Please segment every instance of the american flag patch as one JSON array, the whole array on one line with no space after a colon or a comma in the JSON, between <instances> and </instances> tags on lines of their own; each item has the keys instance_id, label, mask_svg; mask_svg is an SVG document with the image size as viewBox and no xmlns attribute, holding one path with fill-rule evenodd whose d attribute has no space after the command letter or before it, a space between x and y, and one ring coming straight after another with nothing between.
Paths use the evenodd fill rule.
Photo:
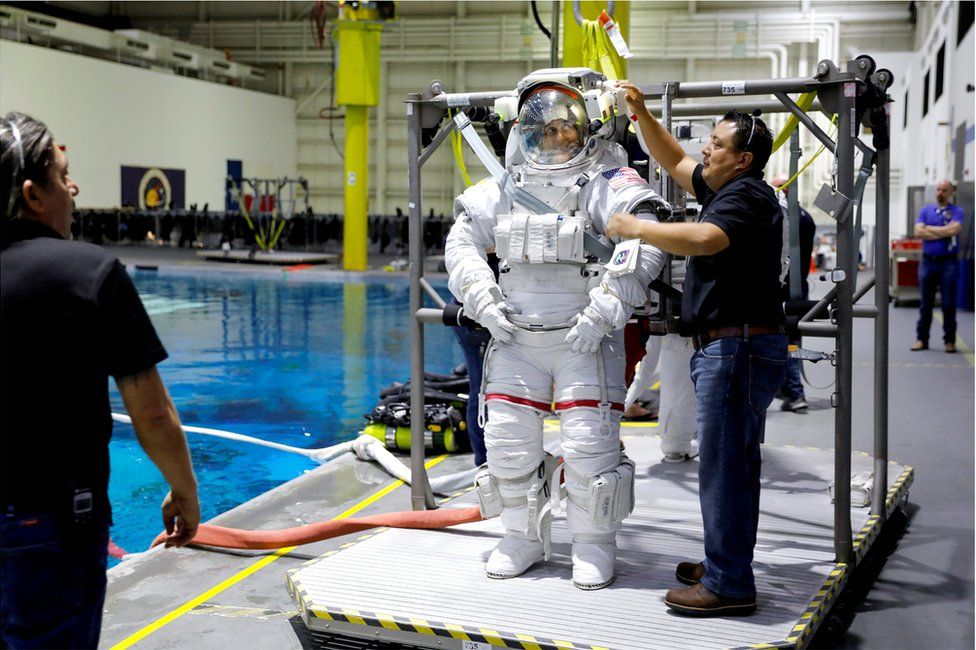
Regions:
<instances>
[{"instance_id":1,"label":"american flag patch","mask_svg":"<svg viewBox=\"0 0 976 650\"><path fill-rule=\"evenodd\" d=\"M609 186L613 189L620 189L627 186L638 184L646 185L647 181L634 169L629 167L623 167L603 172L602 174L608 181Z\"/></svg>"}]
</instances>

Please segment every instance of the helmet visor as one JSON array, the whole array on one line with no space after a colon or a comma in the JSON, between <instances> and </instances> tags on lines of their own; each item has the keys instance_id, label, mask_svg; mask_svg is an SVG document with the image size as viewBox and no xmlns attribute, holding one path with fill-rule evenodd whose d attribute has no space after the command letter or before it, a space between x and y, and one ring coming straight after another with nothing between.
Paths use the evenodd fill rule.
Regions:
<instances>
[{"instance_id":1,"label":"helmet visor","mask_svg":"<svg viewBox=\"0 0 976 650\"><path fill-rule=\"evenodd\" d=\"M586 124L586 113L580 96L569 89L552 86L544 86L535 90L524 102L519 115L519 132L522 151L528 162L538 166L557 166L573 160L585 147L584 136Z\"/></svg>"}]
</instances>

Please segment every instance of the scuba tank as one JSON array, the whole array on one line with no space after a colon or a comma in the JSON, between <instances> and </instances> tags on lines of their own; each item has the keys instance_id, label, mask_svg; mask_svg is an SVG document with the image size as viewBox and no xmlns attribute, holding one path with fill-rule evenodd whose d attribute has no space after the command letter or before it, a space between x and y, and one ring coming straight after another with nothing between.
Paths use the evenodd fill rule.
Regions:
<instances>
[{"instance_id":1,"label":"scuba tank","mask_svg":"<svg viewBox=\"0 0 976 650\"><path fill-rule=\"evenodd\" d=\"M467 367L463 365L454 368L451 375L425 373L424 382L424 426L425 448L429 453L443 453L469 450L465 414L468 401L468 386ZM367 415L363 433L379 440L390 450L406 452L410 450L410 386L409 382L395 382L380 390L380 403Z\"/></svg>"},{"instance_id":2,"label":"scuba tank","mask_svg":"<svg viewBox=\"0 0 976 650\"><path fill-rule=\"evenodd\" d=\"M411 431L409 402L393 402L388 404L380 404L370 413L365 416L367 422L362 432L383 442L388 449L405 452L410 450ZM460 412L453 404L437 403L427 403L424 408L424 439L426 451L433 453L452 453L460 450L455 434L466 435L466 424ZM461 402L467 401L456 397L456 401Z\"/></svg>"}]
</instances>

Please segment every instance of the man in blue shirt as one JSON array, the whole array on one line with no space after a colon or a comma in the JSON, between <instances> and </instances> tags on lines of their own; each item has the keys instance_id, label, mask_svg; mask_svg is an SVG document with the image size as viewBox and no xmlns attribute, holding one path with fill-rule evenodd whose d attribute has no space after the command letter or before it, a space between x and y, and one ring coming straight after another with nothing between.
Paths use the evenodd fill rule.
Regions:
<instances>
[{"instance_id":1,"label":"man in blue shirt","mask_svg":"<svg viewBox=\"0 0 976 650\"><path fill-rule=\"evenodd\" d=\"M915 237L923 239L922 258L919 270L919 281L921 296L920 314L917 324L917 340L910 350L917 351L929 349L928 341L936 292L937 288L941 295L945 349L946 353L955 353L956 323L956 287L958 275L958 236L961 230L964 213L962 208L950 202L955 189L951 180L942 180L936 186L936 203L927 205L920 211L914 230Z\"/></svg>"}]
</instances>

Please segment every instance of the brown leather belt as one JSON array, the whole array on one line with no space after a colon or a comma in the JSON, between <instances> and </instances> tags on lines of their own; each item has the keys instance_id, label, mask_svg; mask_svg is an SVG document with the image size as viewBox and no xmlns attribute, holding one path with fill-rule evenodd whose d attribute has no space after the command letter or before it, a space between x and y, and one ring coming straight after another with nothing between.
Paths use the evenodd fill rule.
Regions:
<instances>
[{"instance_id":1,"label":"brown leather belt","mask_svg":"<svg viewBox=\"0 0 976 650\"><path fill-rule=\"evenodd\" d=\"M709 329L699 334L692 336L692 343L696 351L715 340L725 338L740 337L748 340L750 336L777 334L785 334L785 328L781 325L772 326L766 325L743 325L739 326L731 326Z\"/></svg>"}]
</instances>

